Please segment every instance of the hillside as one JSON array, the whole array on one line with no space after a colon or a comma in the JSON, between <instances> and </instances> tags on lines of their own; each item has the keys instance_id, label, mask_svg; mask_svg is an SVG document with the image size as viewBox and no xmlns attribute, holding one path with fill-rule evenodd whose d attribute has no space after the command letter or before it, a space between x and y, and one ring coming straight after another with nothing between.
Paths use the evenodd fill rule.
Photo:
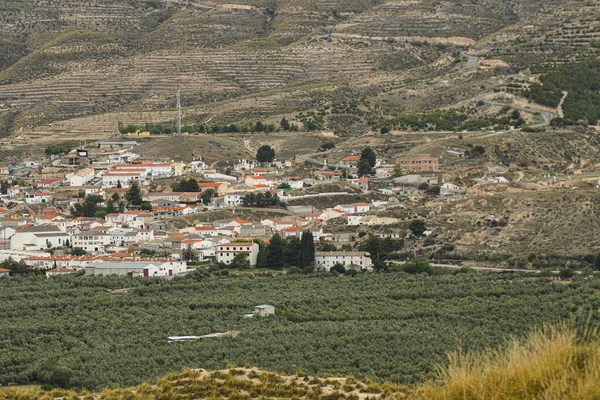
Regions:
<instances>
[{"instance_id":1,"label":"hillside","mask_svg":"<svg viewBox=\"0 0 600 400\"><path fill-rule=\"evenodd\" d=\"M223 1L201 2L104 0L100 2L73 0L58 6L46 1L0 0L0 117L0 135L19 133L33 139L114 134L117 121L142 123L171 120L176 88L182 87L186 120L230 123L245 120L276 119L340 102L365 98L393 113L412 112L451 105L479 94L482 88L497 84L502 72L483 69L470 69L456 59L460 51L472 46L484 55L510 57L497 37L508 34L522 24L548 20L555 7L562 7L566 24L579 7L594 13L595 9L581 3L565 5L566 1L509 0L488 0L477 3L461 1L352 1L318 0L272 2L264 0L250 0L233 4ZM326 125L343 134L354 134L369 128L382 114L370 114L374 119L357 118L354 113L329 118ZM593 30L592 17L579 23ZM558 47L566 34L562 31L556 34Z\"/></svg>"}]
</instances>

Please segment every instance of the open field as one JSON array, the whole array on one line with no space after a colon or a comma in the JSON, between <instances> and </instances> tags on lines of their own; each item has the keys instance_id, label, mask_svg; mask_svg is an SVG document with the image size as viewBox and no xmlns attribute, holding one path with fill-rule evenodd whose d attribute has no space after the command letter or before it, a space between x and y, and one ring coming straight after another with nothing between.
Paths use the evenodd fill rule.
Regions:
<instances>
[{"instance_id":1,"label":"open field","mask_svg":"<svg viewBox=\"0 0 600 400\"><path fill-rule=\"evenodd\" d=\"M308 374L340 373L406 383L432 376L434 364L446 362L444 354L460 346L465 350L478 350L503 344L510 335L522 335L540 324L572 318L596 319L600 302L597 278L565 285L538 278L479 274L413 276L400 273L362 274L355 277L282 276L273 278L218 278L162 280L134 280L126 278L16 278L2 281L0 294L3 310L0 320L0 362L3 366L0 383L26 384L32 382L92 389L137 384L183 368L218 369L249 364L260 368L293 374L300 369ZM188 342L168 343L167 335L197 335L227 331L239 331L239 336ZM240 319L239 315L251 312L254 305L274 303L277 313L274 318ZM108 291L127 287L135 288L126 294L112 295Z\"/></svg>"}]
</instances>

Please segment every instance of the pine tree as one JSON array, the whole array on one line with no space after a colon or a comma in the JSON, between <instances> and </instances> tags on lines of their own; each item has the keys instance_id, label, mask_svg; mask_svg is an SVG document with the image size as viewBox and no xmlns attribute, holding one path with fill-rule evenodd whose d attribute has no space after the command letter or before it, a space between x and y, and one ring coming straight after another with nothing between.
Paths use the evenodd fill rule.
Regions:
<instances>
[{"instance_id":1,"label":"pine tree","mask_svg":"<svg viewBox=\"0 0 600 400\"><path fill-rule=\"evenodd\" d=\"M118 210L117 209L114 204L114 202L112 199L108 199L106 203L106 212L107 214L114 213Z\"/></svg>"},{"instance_id":2,"label":"pine tree","mask_svg":"<svg viewBox=\"0 0 600 400\"><path fill-rule=\"evenodd\" d=\"M301 242L301 251L298 265L301 269L311 265L315 259L315 253L314 238L312 232L307 230L302 233Z\"/></svg>"},{"instance_id":3,"label":"pine tree","mask_svg":"<svg viewBox=\"0 0 600 400\"><path fill-rule=\"evenodd\" d=\"M282 269L284 266L284 251L286 247L286 243L284 239L283 240L277 232L271 239L268 247L267 260L267 267L273 269Z\"/></svg>"},{"instance_id":4,"label":"pine tree","mask_svg":"<svg viewBox=\"0 0 600 400\"><path fill-rule=\"evenodd\" d=\"M142 203L142 198L140 189L139 185L135 182L133 182L130 188L127 192L125 196L129 204L129 205L138 206Z\"/></svg>"}]
</instances>

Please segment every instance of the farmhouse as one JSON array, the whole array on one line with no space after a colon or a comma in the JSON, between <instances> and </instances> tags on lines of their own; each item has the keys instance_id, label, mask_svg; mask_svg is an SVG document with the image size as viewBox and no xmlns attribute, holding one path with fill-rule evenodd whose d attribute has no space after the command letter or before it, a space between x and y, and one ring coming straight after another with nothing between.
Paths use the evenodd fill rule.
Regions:
<instances>
[{"instance_id":1,"label":"farmhouse","mask_svg":"<svg viewBox=\"0 0 600 400\"><path fill-rule=\"evenodd\" d=\"M47 278L64 275L69 275L77 272L77 271L73 269L61 268L56 268L45 272Z\"/></svg>"},{"instance_id":2,"label":"farmhouse","mask_svg":"<svg viewBox=\"0 0 600 400\"><path fill-rule=\"evenodd\" d=\"M39 225L37 226L24 226L17 230L11 238L10 248L13 250L33 250L50 247L59 247L64 245L65 241L69 239L70 237L67 233L63 232L57 227L53 225Z\"/></svg>"},{"instance_id":3,"label":"farmhouse","mask_svg":"<svg viewBox=\"0 0 600 400\"><path fill-rule=\"evenodd\" d=\"M4 278L9 276L10 272L10 270L2 268L0 268L0 278Z\"/></svg>"},{"instance_id":4,"label":"farmhouse","mask_svg":"<svg viewBox=\"0 0 600 400\"><path fill-rule=\"evenodd\" d=\"M365 252L315 252L315 264L317 269L320 270L329 271L335 264L340 264L347 268L351 268L372 270L372 262L369 253Z\"/></svg>"},{"instance_id":5,"label":"farmhouse","mask_svg":"<svg viewBox=\"0 0 600 400\"><path fill-rule=\"evenodd\" d=\"M217 261L222 262L230 265L236 255L242 253L247 254L251 267L256 265L259 248L258 244L250 242L228 242L230 243L221 244L217 246Z\"/></svg>"}]
</instances>

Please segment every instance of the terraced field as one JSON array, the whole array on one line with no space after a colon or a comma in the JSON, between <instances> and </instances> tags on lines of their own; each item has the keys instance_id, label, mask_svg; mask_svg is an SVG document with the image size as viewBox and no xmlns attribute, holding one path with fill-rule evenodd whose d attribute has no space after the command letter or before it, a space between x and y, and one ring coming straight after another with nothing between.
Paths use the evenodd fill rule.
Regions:
<instances>
[{"instance_id":1,"label":"terraced field","mask_svg":"<svg viewBox=\"0 0 600 400\"><path fill-rule=\"evenodd\" d=\"M322 0L244 0L233 4L225 0L195 2L148 0L71 0L61 3L49 0L0 0L0 120L9 122L0 134L17 132L33 139L54 133L65 136L113 133L117 121L112 119L117 111L124 122L152 122L168 115L175 104L175 90L180 86L187 119L227 123L258 119L280 120L281 116L318 108L329 103L367 97L397 112L412 112L428 108L449 106L479 94L482 89L498 84L497 72L467 71L456 55L467 47L516 62L530 47L512 45L518 40L528 42L520 33L531 34L532 44L543 30L546 44L556 49L571 48L592 49L596 36L595 3L568 3L564 0L487 0L482 2L405 0L358 1ZM534 46L527 59L534 59L539 49ZM560 18L553 23L555 11ZM97 116L91 124L88 116Z\"/></svg>"}]
</instances>

